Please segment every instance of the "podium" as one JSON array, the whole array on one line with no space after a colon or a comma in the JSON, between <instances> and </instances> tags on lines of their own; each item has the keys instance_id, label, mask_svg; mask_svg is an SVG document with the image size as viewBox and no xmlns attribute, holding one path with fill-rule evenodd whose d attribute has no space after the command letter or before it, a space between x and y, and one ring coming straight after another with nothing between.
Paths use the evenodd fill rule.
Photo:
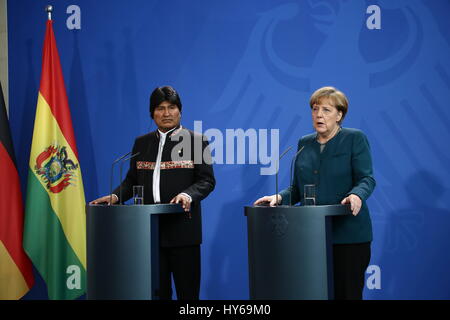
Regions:
<instances>
[{"instance_id":1,"label":"podium","mask_svg":"<svg viewBox=\"0 0 450 320\"><path fill-rule=\"evenodd\" d=\"M157 204L153 205L114 205L110 206L98 205L86 205L87 225L87 300L145 300L158 299L159 277L159 216L166 214L175 214L184 212L181 206L177 204Z\"/></svg>"},{"instance_id":2,"label":"podium","mask_svg":"<svg viewBox=\"0 0 450 320\"><path fill-rule=\"evenodd\" d=\"M285 206L269 207L263 206L245 207L245 215L247 216L249 280L250 299L263 300L267 299L274 300L280 299L287 300L325 300L334 298L332 248L332 217L351 214L350 205L328 205L324 206Z\"/></svg>"}]
</instances>

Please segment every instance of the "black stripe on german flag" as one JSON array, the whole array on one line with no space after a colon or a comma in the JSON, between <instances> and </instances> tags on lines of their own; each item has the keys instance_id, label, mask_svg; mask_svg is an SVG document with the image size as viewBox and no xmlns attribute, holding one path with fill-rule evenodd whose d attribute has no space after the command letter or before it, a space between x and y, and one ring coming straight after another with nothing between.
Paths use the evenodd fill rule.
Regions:
<instances>
[{"instance_id":1,"label":"black stripe on german flag","mask_svg":"<svg viewBox=\"0 0 450 320\"><path fill-rule=\"evenodd\" d=\"M10 130L9 123L6 111L6 107L4 99L3 91L1 83L0 84L0 144L1 142L9 155L14 164L16 164L11 136Z\"/></svg>"}]
</instances>

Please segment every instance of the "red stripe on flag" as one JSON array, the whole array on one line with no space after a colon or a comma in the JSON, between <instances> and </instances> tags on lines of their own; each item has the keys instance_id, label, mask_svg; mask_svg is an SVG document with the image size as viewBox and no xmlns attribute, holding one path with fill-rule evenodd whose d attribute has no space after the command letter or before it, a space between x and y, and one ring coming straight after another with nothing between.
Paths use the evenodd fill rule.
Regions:
<instances>
[{"instance_id":1,"label":"red stripe on flag","mask_svg":"<svg viewBox=\"0 0 450 320\"><path fill-rule=\"evenodd\" d=\"M0 237L11 257L21 272L29 288L33 287L34 281L31 262L23 249L22 241L23 237L23 216L24 212L23 207L22 198L17 170L7 151L0 141L0 195L2 200L0 202Z\"/></svg>"},{"instance_id":2,"label":"red stripe on flag","mask_svg":"<svg viewBox=\"0 0 450 320\"><path fill-rule=\"evenodd\" d=\"M43 52L43 58L41 79L40 86L40 92L49 105L56 120L64 136L77 158L78 160L78 154L75 137L73 130L68 101L65 88L64 80L55 38L52 25L52 20L47 20L47 24Z\"/></svg>"}]
</instances>

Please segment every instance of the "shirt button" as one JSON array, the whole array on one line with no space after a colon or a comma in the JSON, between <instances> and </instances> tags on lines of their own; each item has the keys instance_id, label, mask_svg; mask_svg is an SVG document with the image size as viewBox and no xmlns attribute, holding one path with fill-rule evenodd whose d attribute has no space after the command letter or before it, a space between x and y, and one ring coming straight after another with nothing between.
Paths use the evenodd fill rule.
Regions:
<instances>
[{"instance_id":1,"label":"shirt button","mask_svg":"<svg viewBox=\"0 0 450 320\"><path fill-rule=\"evenodd\" d=\"M318 174L318 170L314 170L314 174Z\"/></svg>"}]
</instances>

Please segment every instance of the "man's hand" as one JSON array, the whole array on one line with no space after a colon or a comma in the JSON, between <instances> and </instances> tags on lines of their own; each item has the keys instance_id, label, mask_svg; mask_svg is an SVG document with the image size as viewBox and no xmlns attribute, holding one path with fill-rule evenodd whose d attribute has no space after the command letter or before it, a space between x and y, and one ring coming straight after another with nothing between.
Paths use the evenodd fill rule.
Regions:
<instances>
[{"instance_id":1,"label":"man's hand","mask_svg":"<svg viewBox=\"0 0 450 320\"><path fill-rule=\"evenodd\" d=\"M118 198L114 193L112 196L112 200L110 203L111 197L110 195L104 196L100 198L94 200L88 203L91 205L100 204L105 204L105 203L109 205L114 204L118 202Z\"/></svg>"},{"instance_id":2,"label":"man's hand","mask_svg":"<svg viewBox=\"0 0 450 320\"><path fill-rule=\"evenodd\" d=\"M180 203L185 211L185 212L189 212L191 203L189 198L185 195L181 194L179 194L173 198L170 202L171 203L176 203L176 204Z\"/></svg>"}]
</instances>

